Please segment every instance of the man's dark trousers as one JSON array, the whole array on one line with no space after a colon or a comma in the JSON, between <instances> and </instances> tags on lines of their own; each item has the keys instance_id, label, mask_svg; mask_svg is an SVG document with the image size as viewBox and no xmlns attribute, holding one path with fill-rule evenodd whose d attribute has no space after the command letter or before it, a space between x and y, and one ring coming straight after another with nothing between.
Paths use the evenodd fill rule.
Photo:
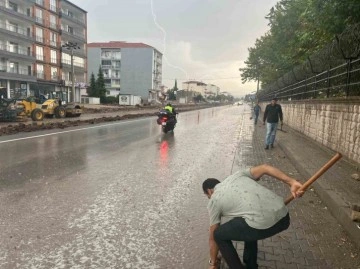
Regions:
<instances>
[{"instance_id":1,"label":"man's dark trousers","mask_svg":"<svg viewBox=\"0 0 360 269\"><path fill-rule=\"evenodd\" d=\"M219 226L214 232L214 238L222 255L230 269L240 269L245 268L242 264L232 241L245 241L245 246L243 255L243 259L247 269L254 269L258 268L257 261L257 240L261 240L272 236L287 229L290 224L290 218L288 213L287 215L270 228L261 230L250 227L243 218L239 217L233 219L226 223Z\"/></svg>"}]
</instances>

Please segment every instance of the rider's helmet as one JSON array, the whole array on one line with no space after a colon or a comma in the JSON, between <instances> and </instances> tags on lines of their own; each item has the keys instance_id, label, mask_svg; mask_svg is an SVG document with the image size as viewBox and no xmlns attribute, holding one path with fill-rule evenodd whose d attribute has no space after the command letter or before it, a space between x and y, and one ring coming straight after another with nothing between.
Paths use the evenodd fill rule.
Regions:
<instances>
[{"instance_id":1,"label":"rider's helmet","mask_svg":"<svg viewBox=\"0 0 360 269\"><path fill-rule=\"evenodd\" d=\"M167 107L168 106L172 107L171 103L167 103Z\"/></svg>"}]
</instances>

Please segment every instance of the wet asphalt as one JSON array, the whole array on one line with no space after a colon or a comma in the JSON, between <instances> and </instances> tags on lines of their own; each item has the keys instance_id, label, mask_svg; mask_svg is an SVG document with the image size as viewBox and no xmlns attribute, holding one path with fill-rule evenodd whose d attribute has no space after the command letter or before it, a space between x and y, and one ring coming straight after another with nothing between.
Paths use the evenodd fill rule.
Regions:
<instances>
[{"instance_id":1,"label":"wet asphalt","mask_svg":"<svg viewBox=\"0 0 360 269\"><path fill-rule=\"evenodd\" d=\"M96 125L14 135L0 138L0 268L141 268L207 268L208 252L208 229L207 200L201 189L202 181L208 177L223 179L231 173L243 118L247 106L228 106L181 113L174 133L162 134L155 117L144 118L101 125Z\"/></svg>"}]
</instances>

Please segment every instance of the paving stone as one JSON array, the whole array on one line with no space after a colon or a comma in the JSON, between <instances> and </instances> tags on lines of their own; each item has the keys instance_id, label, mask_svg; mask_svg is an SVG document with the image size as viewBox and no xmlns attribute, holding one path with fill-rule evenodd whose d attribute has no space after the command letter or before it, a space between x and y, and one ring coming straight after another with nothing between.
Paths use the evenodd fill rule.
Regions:
<instances>
[{"instance_id":1,"label":"paving stone","mask_svg":"<svg viewBox=\"0 0 360 269\"><path fill-rule=\"evenodd\" d=\"M291 225L287 230L273 237L258 242L259 247L258 258L259 269L335 269L339 268L354 269L360 269L360 249L349 238L339 224L331 215L315 192L308 190L304 196L291 202L288 206L291 219ZM253 166L264 163L267 163L279 168L286 173L291 173L291 176L298 179L303 182L307 179L300 174L286 156L282 149L275 142L275 148L270 150L264 150L265 127L259 125L255 126L249 119L251 117L244 115L243 133L248 137L239 137L239 148L243 148L244 150L238 150L238 154L235 159L233 171L245 167ZM264 177L258 182L281 196L286 198L289 194L289 188L281 182L269 177ZM313 154L311 145L305 140L298 141L294 139L293 144L298 143L302 143L299 148L304 151L309 151L309 157ZM317 162L311 164L311 158L305 158L302 160L307 163L309 169L316 170L320 167ZM241 258L242 257L243 245L237 242L236 247ZM283 136L288 135L286 145L291 144L291 132L281 135ZM358 256L351 258L351 253ZM252 148L252 152L244 149ZM295 144L290 146L295 148Z\"/></svg>"}]
</instances>

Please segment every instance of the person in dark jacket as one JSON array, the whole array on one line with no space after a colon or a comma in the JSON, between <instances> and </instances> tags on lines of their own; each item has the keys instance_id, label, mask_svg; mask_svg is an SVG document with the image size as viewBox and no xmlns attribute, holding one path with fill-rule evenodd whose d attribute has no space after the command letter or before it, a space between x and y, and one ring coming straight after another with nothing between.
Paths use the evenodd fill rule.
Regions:
<instances>
[{"instance_id":1,"label":"person in dark jacket","mask_svg":"<svg viewBox=\"0 0 360 269\"><path fill-rule=\"evenodd\" d=\"M254 109L255 123L256 125L258 120L258 119L261 109L260 104L259 106L259 102L257 102L256 105L255 104L253 111Z\"/></svg>"},{"instance_id":2,"label":"person in dark jacket","mask_svg":"<svg viewBox=\"0 0 360 269\"><path fill-rule=\"evenodd\" d=\"M269 149L269 145L273 149L279 118L281 122L281 126L283 123L283 115L281 105L277 104L277 99L275 96L271 101L271 103L267 105L264 114L263 120L263 124L267 123L267 129L265 141L265 149Z\"/></svg>"}]
</instances>

